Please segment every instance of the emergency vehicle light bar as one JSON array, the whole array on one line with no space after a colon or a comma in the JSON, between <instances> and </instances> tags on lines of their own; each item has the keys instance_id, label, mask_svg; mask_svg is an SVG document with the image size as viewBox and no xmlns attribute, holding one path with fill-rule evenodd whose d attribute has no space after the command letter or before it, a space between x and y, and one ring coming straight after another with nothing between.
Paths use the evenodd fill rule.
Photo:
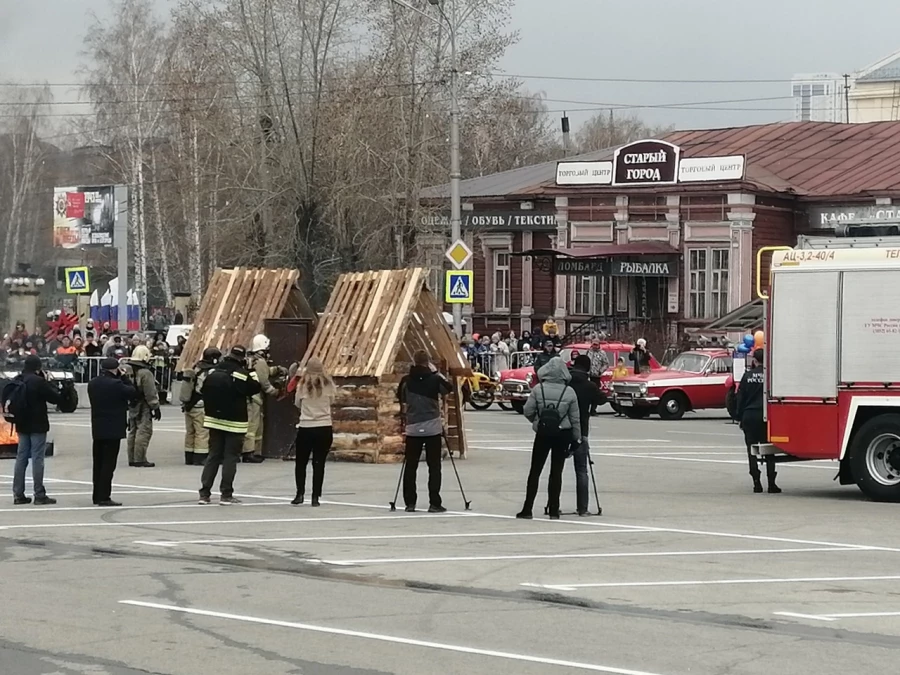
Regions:
<instances>
[{"instance_id":1,"label":"emergency vehicle light bar","mask_svg":"<svg viewBox=\"0 0 900 675\"><path fill-rule=\"evenodd\" d=\"M761 247L757 253L756 278L756 292L758 297L764 300L768 300L770 295L762 293L761 286L761 262L763 253L780 251L785 250L794 250L789 246L771 246L767 247Z\"/></svg>"}]
</instances>

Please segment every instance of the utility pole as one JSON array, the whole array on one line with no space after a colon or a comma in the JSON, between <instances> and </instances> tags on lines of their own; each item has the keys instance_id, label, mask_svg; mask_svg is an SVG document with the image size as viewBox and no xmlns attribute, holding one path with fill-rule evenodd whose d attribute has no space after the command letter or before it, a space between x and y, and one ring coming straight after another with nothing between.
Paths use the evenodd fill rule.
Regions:
<instances>
[{"instance_id":1,"label":"utility pole","mask_svg":"<svg viewBox=\"0 0 900 675\"><path fill-rule=\"evenodd\" d=\"M455 0L447 0L450 4L450 17L445 13L443 5L445 0L428 0L429 4L437 7L449 30L451 52L450 107L450 168L451 230L450 237L451 243L461 239L461 202L460 137L459 76L457 45L457 8ZM453 328L457 337L462 337L462 308L459 303L452 306ZM393 2L419 14L439 25L443 25L441 21L403 0L392 0Z\"/></svg>"},{"instance_id":2,"label":"utility pole","mask_svg":"<svg viewBox=\"0 0 900 675\"><path fill-rule=\"evenodd\" d=\"M850 121L849 99L850 83L849 85L850 75L848 74L843 74L844 82L844 93L845 115L845 123L849 123Z\"/></svg>"}]
</instances>

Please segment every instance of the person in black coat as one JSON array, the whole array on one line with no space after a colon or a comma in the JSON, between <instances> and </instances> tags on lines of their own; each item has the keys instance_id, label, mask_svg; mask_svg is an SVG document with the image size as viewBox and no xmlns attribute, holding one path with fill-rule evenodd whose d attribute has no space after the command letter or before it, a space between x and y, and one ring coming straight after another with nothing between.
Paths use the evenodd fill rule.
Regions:
<instances>
[{"instance_id":1,"label":"person in black coat","mask_svg":"<svg viewBox=\"0 0 900 675\"><path fill-rule=\"evenodd\" d=\"M32 499L25 496L25 474L30 460L32 466L34 504L39 505L53 505L57 501L47 496L43 481L47 434L50 428L47 407L48 402L54 405L61 403L62 398L58 390L45 379L40 358L34 355L29 355L24 359L23 373L15 379L24 383L25 390L23 411L15 415L15 425L19 438L13 484L14 504L18 505L31 503Z\"/></svg>"},{"instance_id":2,"label":"person in black coat","mask_svg":"<svg viewBox=\"0 0 900 675\"><path fill-rule=\"evenodd\" d=\"M136 387L122 374L119 363L114 357L102 360L100 374L89 382L88 391L91 407L91 423L93 443L93 504L108 507L122 505L111 499L112 482L121 442L127 435L127 418L129 406L135 402L138 396Z\"/></svg>"},{"instance_id":3,"label":"person in black coat","mask_svg":"<svg viewBox=\"0 0 900 675\"><path fill-rule=\"evenodd\" d=\"M589 483L588 476L590 456L588 440L590 429L591 410L595 407L600 397L600 390L598 385L590 379L589 373L591 366L590 356L582 354L574 359L573 364L570 370L571 376L570 386L576 393L580 415L582 442L574 447L573 453L576 478L576 496L577 512L579 516L589 516Z\"/></svg>"},{"instance_id":4,"label":"person in black coat","mask_svg":"<svg viewBox=\"0 0 900 675\"><path fill-rule=\"evenodd\" d=\"M753 353L750 368L744 373L737 392L737 417L744 434L748 457L749 471L753 481L754 493L763 493L758 459L752 455L751 449L753 445L767 443L768 439L767 427L764 417L764 404L765 386L763 365L764 361L764 350L756 349ZM774 456L769 455L765 459L769 493L776 494L783 492L775 482L777 476Z\"/></svg>"}]
</instances>

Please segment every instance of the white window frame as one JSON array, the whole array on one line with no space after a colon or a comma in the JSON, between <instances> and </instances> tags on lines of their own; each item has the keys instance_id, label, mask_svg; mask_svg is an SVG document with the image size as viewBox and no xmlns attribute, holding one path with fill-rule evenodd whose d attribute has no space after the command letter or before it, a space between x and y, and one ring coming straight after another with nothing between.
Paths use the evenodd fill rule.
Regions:
<instances>
[{"instance_id":1,"label":"white window frame","mask_svg":"<svg viewBox=\"0 0 900 675\"><path fill-rule=\"evenodd\" d=\"M491 305L494 312L500 312L507 313L511 311L511 276L512 258L510 249L506 248L493 248L491 252L492 264ZM500 265L501 256L506 256L506 265ZM498 303L498 292L502 294L501 302Z\"/></svg>"},{"instance_id":2,"label":"white window frame","mask_svg":"<svg viewBox=\"0 0 900 675\"><path fill-rule=\"evenodd\" d=\"M571 276L570 308L573 315L582 316L604 316L609 313L610 297L610 282L608 277L588 275Z\"/></svg>"},{"instance_id":3,"label":"white window frame","mask_svg":"<svg viewBox=\"0 0 900 675\"><path fill-rule=\"evenodd\" d=\"M728 244L724 244L705 247L691 247L685 251L686 263L685 267L686 307L686 317L692 319L715 319L727 313L729 306L729 265L730 249ZM702 253L705 257L701 265L698 259Z\"/></svg>"}]
</instances>

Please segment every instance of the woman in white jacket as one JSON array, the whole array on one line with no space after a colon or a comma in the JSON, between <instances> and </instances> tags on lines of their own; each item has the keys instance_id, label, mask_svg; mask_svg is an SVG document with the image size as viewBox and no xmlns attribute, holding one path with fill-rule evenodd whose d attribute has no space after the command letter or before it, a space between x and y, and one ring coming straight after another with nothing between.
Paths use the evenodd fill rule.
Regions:
<instances>
[{"instance_id":1,"label":"woman in white jacket","mask_svg":"<svg viewBox=\"0 0 900 675\"><path fill-rule=\"evenodd\" d=\"M312 456L313 470L311 506L318 507L324 481L325 463L333 441L333 430L331 412L331 406L337 390L332 380L325 372L323 364L318 358L310 358L297 384L295 398L295 406L301 411L297 426L295 480L296 478L296 495L290 504L297 505L304 503L307 464Z\"/></svg>"}]
</instances>

